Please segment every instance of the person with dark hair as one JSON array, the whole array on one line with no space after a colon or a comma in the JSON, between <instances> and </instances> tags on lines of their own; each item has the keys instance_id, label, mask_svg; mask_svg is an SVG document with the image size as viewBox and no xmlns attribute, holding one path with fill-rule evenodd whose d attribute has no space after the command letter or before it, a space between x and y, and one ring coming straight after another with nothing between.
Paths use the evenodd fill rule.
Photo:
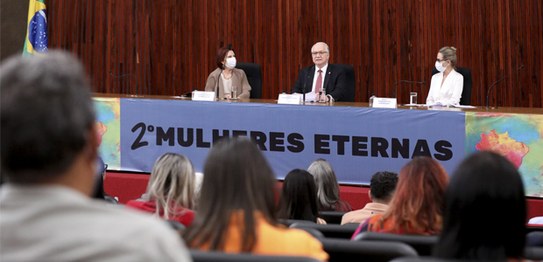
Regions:
<instances>
[{"instance_id":1,"label":"person with dark hair","mask_svg":"<svg viewBox=\"0 0 543 262\"><path fill-rule=\"evenodd\" d=\"M349 212L343 215L341 224L354 223L361 223L373 215L385 213L388 208L388 204L392 198L398 179L398 174L391 172L384 171L382 172L376 172L372 177L370 183L370 189L368 192L369 197L372 202L368 203L361 209Z\"/></svg>"},{"instance_id":2,"label":"person with dark hair","mask_svg":"<svg viewBox=\"0 0 543 262\"><path fill-rule=\"evenodd\" d=\"M362 231L402 234L421 235L436 235L441 233L444 198L444 194L448 181L448 175L444 168L436 160L429 157L415 157L402 168L399 173L398 181L394 195L391 200L387 211L383 214L378 214L371 217L361 224L353 236Z\"/></svg>"},{"instance_id":3,"label":"person with dark hair","mask_svg":"<svg viewBox=\"0 0 543 262\"><path fill-rule=\"evenodd\" d=\"M148 212L165 219L176 221L185 226L190 225L194 218L194 211L190 210L194 207L195 191L195 173L191 162L186 156L174 153L165 153L156 160L151 173L146 192L138 199L127 201L126 206Z\"/></svg>"},{"instance_id":4,"label":"person with dark hair","mask_svg":"<svg viewBox=\"0 0 543 262\"><path fill-rule=\"evenodd\" d=\"M25 57L16 56L4 62L0 67L0 99L1 171L7 180L0 190L0 260L7 261L190 261L190 256L176 233L163 222L135 212L129 212L90 198L93 191L98 153L98 136L96 131L94 107L89 85L83 67L77 59L65 52L52 51L41 56Z\"/></svg>"},{"instance_id":5,"label":"person with dark hair","mask_svg":"<svg viewBox=\"0 0 543 262\"><path fill-rule=\"evenodd\" d=\"M278 216L283 219L306 220L321 224L326 224L326 221L318 217L317 196L315 183L312 175L307 171L300 169L294 169L288 173L284 180L278 210Z\"/></svg>"},{"instance_id":6,"label":"person with dark hair","mask_svg":"<svg viewBox=\"0 0 543 262\"><path fill-rule=\"evenodd\" d=\"M321 243L305 231L286 228L278 223L274 201L276 180L268 163L256 145L248 139L238 138L222 139L213 146L205 162L204 169L204 174L198 208L195 219L185 232L184 237L190 247L203 250L220 251L230 253L248 253L274 255L308 256L321 260L325 260L329 257L323 250Z\"/></svg>"},{"instance_id":7,"label":"person with dark hair","mask_svg":"<svg viewBox=\"0 0 543 262\"><path fill-rule=\"evenodd\" d=\"M493 261L505 261L509 259L520 259L523 255L525 244L526 203L523 182L518 171L513 164L501 155L491 152L477 152L464 160L453 174L445 195L445 205L443 231L434 250L434 255L441 258L464 260Z\"/></svg>"},{"instance_id":8,"label":"person with dark hair","mask_svg":"<svg viewBox=\"0 0 543 262\"><path fill-rule=\"evenodd\" d=\"M211 91L218 92L218 99L246 99L250 98L250 93L251 87L248 82L245 72L243 70L235 68L237 63L235 54L231 47L222 47L217 50L216 59L217 68L209 74L206 82L205 91Z\"/></svg>"},{"instance_id":9,"label":"person with dark hair","mask_svg":"<svg viewBox=\"0 0 543 262\"><path fill-rule=\"evenodd\" d=\"M317 189L317 203L320 211L332 211L347 212L353 210L349 203L340 199L339 191L339 185L334 171L329 162L324 159L317 159L311 163L307 170L311 174L313 175Z\"/></svg>"}]
</instances>

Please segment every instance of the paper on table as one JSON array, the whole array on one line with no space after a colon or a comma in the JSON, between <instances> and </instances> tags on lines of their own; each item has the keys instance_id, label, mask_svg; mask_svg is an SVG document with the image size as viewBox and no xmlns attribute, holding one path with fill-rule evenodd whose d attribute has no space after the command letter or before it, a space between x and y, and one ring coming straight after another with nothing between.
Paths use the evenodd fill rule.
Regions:
<instances>
[{"instance_id":1,"label":"paper on table","mask_svg":"<svg viewBox=\"0 0 543 262\"><path fill-rule=\"evenodd\" d=\"M312 102L316 101L316 94L313 92L309 92L305 94L305 101L308 102ZM295 93L293 94L298 94L303 95L300 93Z\"/></svg>"},{"instance_id":2,"label":"paper on table","mask_svg":"<svg viewBox=\"0 0 543 262\"><path fill-rule=\"evenodd\" d=\"M451 105L454 107L458 108L471 109L476 108L475 106L467 105Z\"/></svg>"}]
</instances>

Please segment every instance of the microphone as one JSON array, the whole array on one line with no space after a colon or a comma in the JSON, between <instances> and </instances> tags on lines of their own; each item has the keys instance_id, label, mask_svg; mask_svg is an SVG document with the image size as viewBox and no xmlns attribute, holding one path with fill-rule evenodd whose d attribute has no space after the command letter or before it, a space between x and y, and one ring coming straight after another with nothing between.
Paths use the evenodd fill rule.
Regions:
<instances>
[{"instance_id":1,"label":"microphone","mask_svg":"<svg viewBox=\"0 0 543 262\"><path fill-rule=\"evenodd\" d=\"M494 87L502 81L508 77L505 74L504 76L492 83L488 89L487 88L486 101L486 108L489 109L489 104L490 94ZM515 71L516 72L517 72L524 68L524 64L519 65ZM497 107L497 101L496 103L496 109Z\"/></svg>"},{"instance_id":2,"label":"microphone","mask_svg":"<svg viewBox=\"0 0 543 262\"><path fill-rule=\"evenodd\" d=\"M308 80L310 76L309 73L306 76L305 80L304 78L304 83L302 89L302 94L303 104L305 104L306 89L307 83Z\"/></svg>"},{"instance_id":3,"label":"microphone","mask_svg":"<svg viewBox=\"0 0 543 262\"><path fill-rule=\"evenodd\" d=\"M394 98L398 99L397 98L397 86L400 84L405 84L403 83L409 84L413 84L424 85L425 83L425 81L421 81L407 80L398 80L394 85Z\"/></svg>"},{"instance_id":4,"label":"microphone","mask_svg":"<svg viewBox=\"0 0 543 262\"><path fill-rule=\"evenodd\" d=\"M218 76L215 88L216 98L218 102L219 100L219 84L220 78L223 72L223 69L221 69L221 71Z\"/></svg>"}]
</instances>

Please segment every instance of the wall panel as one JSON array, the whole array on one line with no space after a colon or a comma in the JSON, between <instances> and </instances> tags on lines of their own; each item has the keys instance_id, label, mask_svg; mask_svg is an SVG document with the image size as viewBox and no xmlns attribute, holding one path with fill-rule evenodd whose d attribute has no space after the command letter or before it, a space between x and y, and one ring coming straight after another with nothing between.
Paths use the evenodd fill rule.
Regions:
<instances>
[{"instance_id":1,"label":"wall panel","mask_svg":"<svg viewBox=\"0 0 543 262\"><path fill-rule=\"evenodd\" d=\"M396 92L401 103L407 103L409 90L419 91L419 98L425 98L428 92L431 72L438 49L446 45L457 46L459 66L471 68L473 77L472 104L484 106L489 87L495 85L490 97L490 105L542 107L543 93L543 2L538 0L467 0L445 1L393 0L380 1L366 0L163 0L123 0L111 1L56 0L47 2L51 47L70 50L81 58L87 67L96 92L143 95L148 94L177 95L196 89L203 89L207 76L215 67L215 51L219 46L232 43L239 61L260 63L263 69L263 98L275 98L281 92L290 90L301 68L311 63L310 48L317 41L326 41L331 47L331 62L354 65L356 77L356 101L365 101L373 94L380 96L393 96ZM424 85L405 81L424 81Z\"/></svg>"}]
</instances>

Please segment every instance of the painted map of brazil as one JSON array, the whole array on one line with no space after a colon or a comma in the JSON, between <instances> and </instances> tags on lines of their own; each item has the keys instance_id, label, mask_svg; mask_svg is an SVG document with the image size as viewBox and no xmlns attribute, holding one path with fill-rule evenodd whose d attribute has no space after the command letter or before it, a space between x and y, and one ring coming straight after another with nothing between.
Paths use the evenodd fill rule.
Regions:
<instances>
[{"instance_id":1,"label":"painted map of brazil","mask_svg":"<svg viewBox=\"0 0 543 262\"><path fill-rule=\"evenodd\" d=\"M543 115L528 114L478 113L466 113L466 153L468 154L477 151L490 150L498 153L509 159L518 169L522 176L524 183L527 196L532 196L543 197Z\"/></svg>"},{"instance_id":2,"label":"painted map of brazil","mask_svg":"<svg viewBox=\"0 0 543 262\"><path fill-rule=\"evenodd\" d=\"M529 151L527 146L521 142L515 141L514 139L510 138L507 132L502 134L497 134L495 130L491 130L490 134L481 134L481 138L480 142L476 146L477 151L483 151L487 150L497 152L506 157L518 168L521 166L523 158Z\"/></svg>"}]
</instances>

